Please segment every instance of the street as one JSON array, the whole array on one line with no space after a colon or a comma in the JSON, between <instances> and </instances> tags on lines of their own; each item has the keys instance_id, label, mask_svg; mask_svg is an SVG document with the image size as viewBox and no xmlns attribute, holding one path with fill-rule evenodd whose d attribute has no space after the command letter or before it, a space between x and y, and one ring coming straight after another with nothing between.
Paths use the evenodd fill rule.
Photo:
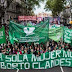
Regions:
<instances>
[{"instance_id":1,"label":"street","mask_svg":"<svg viewBox=\"0 0 72 72\"><path fill-rule=\"evenodd\" d=\"M1 68L0 72L72 72L72 68L68 67L62 67L63 71L62 71L60 67L56 67L52 68L43 70L31 70L33 69L27 70L17 70L19 71L15 70L2 70Z\"/></svg>"}]
</instances>

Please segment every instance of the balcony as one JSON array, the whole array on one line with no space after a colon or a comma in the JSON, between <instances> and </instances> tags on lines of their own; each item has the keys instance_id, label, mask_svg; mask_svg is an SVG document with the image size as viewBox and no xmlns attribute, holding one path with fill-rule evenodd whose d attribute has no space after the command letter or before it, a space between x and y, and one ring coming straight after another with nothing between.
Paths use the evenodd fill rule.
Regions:
<instances>
[{"instance_id":1,"label":"balcony","mask_svg":"<svg viewBox=\"0 0 72 72\"><path fill-rule=\"evenodd\" d=\"M16 14L20 14L22 12L20 10L16 10L8 9L7 12L15 13Z\"/></svg>"},{"instance_id":2,"label":"balcony","mask_svg":"<svg viewBox=\"0 0 72 72\"><path fill-rule=\"evenodd\" d=\"M20 4L21 4L21 0L13 0L16 2Z\"/></svg>"}]
</instances>

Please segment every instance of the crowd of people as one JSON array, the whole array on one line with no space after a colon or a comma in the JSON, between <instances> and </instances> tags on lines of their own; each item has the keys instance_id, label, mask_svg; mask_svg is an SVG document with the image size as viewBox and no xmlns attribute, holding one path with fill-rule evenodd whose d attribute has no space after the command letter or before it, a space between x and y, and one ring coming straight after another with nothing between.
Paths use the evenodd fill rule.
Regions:
<instances>
[{"instance_id":1,"label":"crowd of people","mask_svg":"<svg viewBox=\"0 0 72 72\"><path fill-rule=\"evenodd\" d=\"M41 54L55 50L59 50L57 49L62 50L60 49L65 50L71 51L72 50L71 46L67 43L58 42L58 43L54 41L49 41L47 45L42 43L41 44L29 43L16 43L13 45L9 43L11 42L9 42L6 44L4 44L0 45L0 53L2 53L6 55L19 54L35 54L35 56L40 56Z\"/></svg>"}]
</instances>

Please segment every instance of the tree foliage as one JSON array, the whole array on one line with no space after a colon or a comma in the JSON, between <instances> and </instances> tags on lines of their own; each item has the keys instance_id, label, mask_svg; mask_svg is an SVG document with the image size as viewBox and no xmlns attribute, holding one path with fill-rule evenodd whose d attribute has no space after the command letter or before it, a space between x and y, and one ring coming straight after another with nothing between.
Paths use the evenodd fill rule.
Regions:
<instances>
[{"instance_id":1,"label":"tree foliage","mask_svg":"<svg viewBox=\"0 0 72 72\"><path fill-rule=\"evenodd\" d=\"M47 0L45 7L46 10L48 10L52 11L53 16L57 16L64 8L66 3L66 0Z\"/></svg>"},{"instance_id":2,"label":"tree foliage","mask_svg":"<svg viewBox=\"0 0 72 72\"><path fill-rule=\"evenodd\" d=\"M11 6L9 5L14 1L12 0L7 0L7 7Z\"/></svg>"},{"instance_id":3,"label":"tree foliage","mask_svg":"<svg viewBox=\"0 0 72 72\"><path fill-rule=\"evenodd\" d=\"M35 9L35 6L40 6L40 2L43 2L45 0L22 0L22 5L25 10L25 14L26 13L25 15L29 15L32 13L33 9Z\"/></svg>"},{"instance_id":4,"label":"tree foliage","mask_svg":"<svg viewBox=\"0 0 72 72\"><path fill-rule=\"evenodd\" d=\"M25 15L28 15L33 14L33 9L35 9L35 6L40 6L40 2L43 2L45 0L20 0L21 2L21 7L24 7L22 8L26 11L24 11ZM10 4L14 2L14 0L7 0L7 9L10 5Z\"/></svg>"}]
</instances>

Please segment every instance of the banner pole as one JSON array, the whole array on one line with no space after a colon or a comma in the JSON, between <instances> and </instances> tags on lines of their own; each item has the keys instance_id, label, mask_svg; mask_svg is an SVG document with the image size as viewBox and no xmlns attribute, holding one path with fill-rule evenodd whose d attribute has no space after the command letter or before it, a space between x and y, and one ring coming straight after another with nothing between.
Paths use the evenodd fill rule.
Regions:
<instances>
[{"instance_id":1,"label":"banner pole","mask_svg":"<svg viewBox=\"0 0 72 72\"><path fill-rule=\"evenodd\" d=\"M63 27L63 43L64 41L64 25Z\"/></svg>"},{"instance_id":2,"label":"banner pole","mask_svg":"<svg viewBox=\"0 0 72 72\"><path fill-rule=\"evenodd\" d=\"M48 42L49 40L49 18L48 20Z\"/></svg>"},{"instance_id":3,"label":"banner pole","mask_svg":"<svg viewBox=\"0 0 72 72\"><path fill-rule=\"evenodd\" d=\"M71 34L71 48L72 46L72 32Z\"/></svg>"},{"instance_id":4,"label":"banner pole","mask_svg":"<svg viewBox=\"0 0 72 72\"><path fill-rule=\"evenodd\" d=\"M49 18L48 20L48 34L47 41L48 39L46 46L47 49L49 42Z\"/></svg>"}]
</instances>

